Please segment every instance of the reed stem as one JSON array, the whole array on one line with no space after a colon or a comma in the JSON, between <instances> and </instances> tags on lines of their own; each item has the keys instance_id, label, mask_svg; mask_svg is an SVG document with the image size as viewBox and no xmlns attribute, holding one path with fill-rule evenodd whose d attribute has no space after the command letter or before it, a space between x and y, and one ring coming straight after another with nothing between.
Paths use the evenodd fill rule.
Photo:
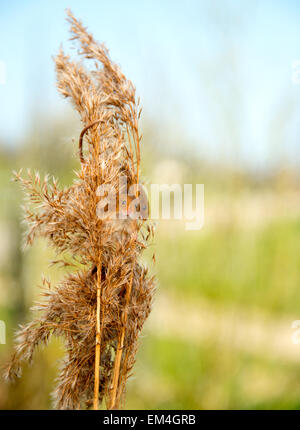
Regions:
<instances>
[{"instance_id":1,"label":"reed stem","mask_svg":"<svg viewBox=\"0 0 300 430\"><path fill-rule=\"evenodd\" d=\"M99 408L98 404L99 400L99 393L100 373L99 369L100 369L101 345L101 325L100 321L101 309L101 269L102 265L100 256L99 263L97 269L97 298L96 321L96 335L95 358L95 374L94 389L94 393L93 406L94 410L98 410Z\"/></svg>"},{"instance_id":2,"label":"reed stem","mask_svg":"<svg viewBox=\"0 0 300 430\"><path fill-rule=\"evenodd\" d=\"M132 269L130 281L129 285L126 291L125 306L123 311L122 320L123 325L120 337L119 336L117 352L115 359L113 376L112 387L112 391L110 404L109 409L115 409L118 405L116 404L118 383L119 379L120 368L125 336L127 319L128 315L128 307L130 299L133 281L134 268Z\"/></svg>"}]
</instances>

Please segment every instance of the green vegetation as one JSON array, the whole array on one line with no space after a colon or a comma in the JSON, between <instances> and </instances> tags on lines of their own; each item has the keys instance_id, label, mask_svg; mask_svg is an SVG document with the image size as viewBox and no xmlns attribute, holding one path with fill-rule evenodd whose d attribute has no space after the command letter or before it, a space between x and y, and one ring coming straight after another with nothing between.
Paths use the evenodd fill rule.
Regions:
<instances>
[{"instance_id":1,"label":"green vegetation","mask_svg":"<svg viewBox=\"0 0 300 430\"><path fill-rule=\"evenodd\" d=\"M300 409L300 385L298 379L300 364L300 346L292 343L291 322L300 319L300 212L295 198L295 210L283 215L275 209L270 210L272 217L259 215L259 223L242 222L247 210L242 199L239 217L222 204L225 195L229 202L237 203L245 189L253 207L257 207L254 197L264 196L259 186L253 186L247 179L239 180L239 194L233 194L229 179L224 189L224 178L213 177L208 175L200 180L206 185L205 200L206 219L204 228L200 232L185 231L183 224L163 222L159 225L155 241L147 256L150 260L155 251L157 263L154 267L159 281L154 308L142 336L134 376L129 382L126 408L239 409ZM70 156L71 150L61 152L57 171L52 156L50 169L46 164L48 156L42 151L51 152L53 147L50 142L39 152L29 144L13 156L2 154L0 158L1 171L0 178L1 197L0 230L0 318L7 323L7 345L0 345L1 366L10 354L13 332L19 323L29 319L29 308L39 292L40 273L43 272L54 280L60 278L62 273L48 267L49 250L43 241L38 241L30 251L19 253L19 241L12 241L19 225L18 214L21 201L18 187L9 182L11 171L22 165L41 168L57 175L63 170L71 172L76 160ZM25 370L24 378L14 386L0 383L0 408L51 408L51 394L59 360L63 355L63 346L57 341L53 341L48 349L38 352L34 365ZM273 183L262 184L278 203L285 204L285 196L290 190L287 184L277 195L278 177ZM209 213L213 203L217 205L220 196L220 205L217 219ZM188 173L196 178L197 164L194 160L195 170ZM146 152L149 151L147 136L145 136ZM70 183L70 177L63 177L64 183ZM146 166L150 178L152 165ZM298 184L289 187L297 191Z\"/></svg>"}]
</instances>

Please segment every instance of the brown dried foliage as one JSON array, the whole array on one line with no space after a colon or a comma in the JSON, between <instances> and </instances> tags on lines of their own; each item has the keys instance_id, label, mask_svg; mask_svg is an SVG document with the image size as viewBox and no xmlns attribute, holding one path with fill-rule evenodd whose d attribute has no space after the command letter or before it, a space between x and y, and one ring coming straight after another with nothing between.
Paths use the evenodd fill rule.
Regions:
<instances>
[{"instance_id":1,"label":"brown dried foliage","mask_svg":"<svg viewBox=\"0 0 300 430\"><path fill-rule=\"evenodd\" d=\"M25 242L30 246L37 235L46 238L60 256L53 264L70 265L74 268L53 288L48 280L43 279L43 300L34 308L38 316L18 331L16 349L6 373L7 378L20 377L22 361L31 362L36 348L39 344L46 344L52 335L63 337L65 343L66 355L62 364L54 397L56 408L66 409L95 408L104 400L107 408L112 409L120 407L125 391L125 385L134 365L139 334L151 308L154 285L153 277L148 276L147 269L139 261L139 257L153 235L153 228L148 221L139 219L112 220L108 219L102 220L97 217L96 208L100 198L96 194L97 187L102 184L112 184L118 192L120 174L126 176L128 186L140 183L140 138L138 130L139 109L133 84L125 78L118 66L112 62L105 45L99 45L69 10L68 21L71 27L71 38L79 43L79 55L84 59L94 60L95 69L89 72L81 62L74 62L61 50L55 59L57 75L57 86L62 95L70 99L78 112L84 127L81 135L79 149L81 166L72 185L66 189L60 189L55 179L46 178L42 181L38 174L32 176L30 172L25 180L18 172L15 179L20 182L28 197L25 219L29 226ZM82 150L83 137L87 143L84 155Z\"/></svg>"}]
</instances>

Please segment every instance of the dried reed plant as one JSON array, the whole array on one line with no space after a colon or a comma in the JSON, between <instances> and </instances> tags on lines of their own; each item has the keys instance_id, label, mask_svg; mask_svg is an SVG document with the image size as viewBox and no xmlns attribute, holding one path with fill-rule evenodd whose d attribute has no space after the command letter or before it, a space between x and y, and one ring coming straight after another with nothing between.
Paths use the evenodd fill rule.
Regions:
<instances>
[{"instance_id":1,"label":"dried reed plant","mask_svg":"<svg viewBox=\"0 0 300 430\"><path fill-rule=\"evenodd\" d=\"M18 331L16 349L6 372L6 378L20 377L22 361L31 362L36 348L41 343L46 344L52 335L61 336L65 343L66 353L58 379L58 384L54 394L55 403L54 407L63 409L98 408L104 401L107 409L117 409L123 405L125 385L134 365L139 334L146 319L150 313L154 288L154 280L139 261L139 257L153 236L153 226L146 219L126 217L122 220L111 219L109 215L103 219L97 217L97 207L106 197L97 192L99 185L113 186L121 196L119 176L125 176L128 188L135 184L135 195L131 197L132 203L139 198L140 170L140 137L138 129L139 109L134 86L122 73L119 67L112 62L105 46L98 44L71 12L67 11L72 39L79 43L78 55L83 59L93 60L94 70L88 72L82 61L74 62L61 50L55 59L58 89L64 97L70 98L82 121L83 128L79 141L79 154L81 166L72 185L66 189L60 189L56 180L47 178L41 180L39 174L32 175L29 171L26 179L21 176L21 172L15 174L16 180L20 182L28 197L25 220L29 226L26 237L26 244L30 246L37 235L46 238L60 256L53 264L71 265L74 269L68 272L59 284L53 287L48 280L43 279L42 286L43 300L33 308L39 315ZM87 143L87 150L83 150L84 138ZM118 200L117 211L121 211Z\"/></svg>"}]
</instances>

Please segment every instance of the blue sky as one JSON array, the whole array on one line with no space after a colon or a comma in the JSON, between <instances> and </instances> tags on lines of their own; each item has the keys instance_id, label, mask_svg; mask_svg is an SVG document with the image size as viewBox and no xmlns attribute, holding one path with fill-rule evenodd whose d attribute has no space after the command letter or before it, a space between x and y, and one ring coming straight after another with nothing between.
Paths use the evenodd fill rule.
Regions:
<instances>
[{"instance_id":1,"label":"blue sky","mask_svg":"<svg viewBox=\"0 0 300 430\"><path fill-rule=\"evenodd\" d=\"M299 143L300 133L300 86L292 83L292 62L300 58L300 4L295 0L247 0L235 1L225 0L149 1L53 0L0 1L0 60L6 65L6 85L0 85L0 140L9 145L18 144L32 122L33 111L39 106L39 110L50 116L64 111L67 103L59 97L55 88L55 77L52 59L62 42L65 49L70 52L70 45L68 41L68 27L65 21L65 8L70 7L75 15L81 19L97 39L106 43L113 59L121 65L123 70L135 84L143 103L145 115L156 121L163 120L170 130L169 135L178 146L183 140L191 143L197 152L212 158L242 159L255 165L263 165L274 157L283 155L295 161L300 161Z\"/></svg>"}]
</instances>

